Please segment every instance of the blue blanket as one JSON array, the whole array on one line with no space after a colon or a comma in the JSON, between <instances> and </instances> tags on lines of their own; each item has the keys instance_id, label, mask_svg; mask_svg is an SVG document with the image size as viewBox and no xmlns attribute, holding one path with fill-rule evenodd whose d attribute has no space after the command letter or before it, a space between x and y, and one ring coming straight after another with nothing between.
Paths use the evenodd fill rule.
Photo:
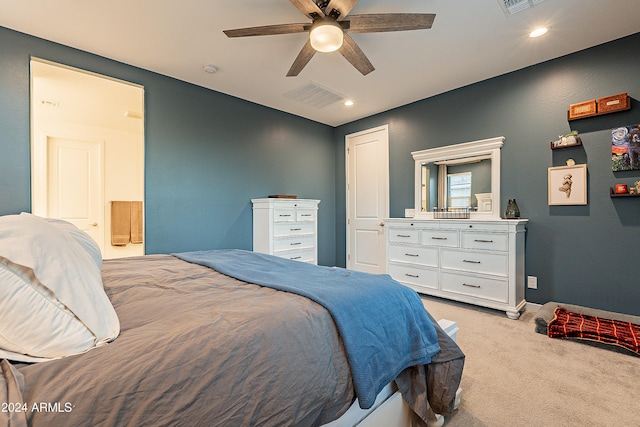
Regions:
<instances>
[{"instance_id":1,"label":"blue blanket","mask_svg":"<svg viewBox=\"0 0 640 427\"><path fill-rule=\"evenodd\" d=\"M440 351L434 326L416 292L400 284L387 275L377 275L336 268L318 266L248 251L231 249L180 253L173 255L188 262L206 266L226 275L247 282L297 294L308 298L320 304L330 312L342 337L351 371L356 395L362 408L367 409L373 405L376 396L387 383L396 378L401 371L410 366L429 363L432 357Z\"/></svg>"}]
</instances>

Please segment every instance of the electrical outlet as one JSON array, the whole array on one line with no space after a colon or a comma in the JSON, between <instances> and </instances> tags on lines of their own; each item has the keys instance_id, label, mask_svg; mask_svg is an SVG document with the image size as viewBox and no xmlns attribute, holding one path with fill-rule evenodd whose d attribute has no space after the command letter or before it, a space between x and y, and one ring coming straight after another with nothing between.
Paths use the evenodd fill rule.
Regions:
<instances>
[{"instance_id":1,"label":"electrical outlet","mask_svg":"<svg viewBox=\"0 0 640 427\"><path fill-rule=\"evenodd\" d=\"M537 289L537 277L535 276L527 276L527 287L530 289Z\"/></svg>"}]
</instances>

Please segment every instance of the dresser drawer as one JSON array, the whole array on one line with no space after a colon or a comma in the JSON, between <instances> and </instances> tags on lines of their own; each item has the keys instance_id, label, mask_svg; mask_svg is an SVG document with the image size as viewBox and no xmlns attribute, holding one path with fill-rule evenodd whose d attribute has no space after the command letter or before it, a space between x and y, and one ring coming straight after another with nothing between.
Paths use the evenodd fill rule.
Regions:
<instances>
[{"instance_id":1,"label":"dresser drawer","mask_svg":"<svg viewBox=\"0 0 640 427\"><path fill-rule=\"evenodd\" d=\"M508 280L503 280L457 274L443 272L442 275L441 289L444 291L461 295L467 295L488 300L504 303L508 302Z\"/></svg>"},{"instance_id":2,"label":"dresser drawer","mask_svg":"<svg viewBox=\"0 0 640 427\"><path fill-rule=\"evenodd\" d=\"M451 247L459 247L459 235L458 231L454 230L422 230L420 234L421 242L424 245L442 246Z\"/></svg>"},{"instance_id":3,"label":"dresser drawer","mask_svg":"<svg viewBox=\"0 0 640 427\"><path fill-rule=\"evenodd\" d=\"M305 221L312 222L316 220L316 210L306 209L297 209L296 212L296 221Z\"/></svg>"},{"instance_id":4,"label":"dresser drawer","mask_svg":"<svg viewBox=\"0 0 640 427\"><path fill-rule=\"evenodd\" d=\"M313 222L309 223L301 222L299 223L278 223L274 225L274 237L279 237L294 236L304 234L315 234L315 227Z\"/></svg>"},{"instance_id":5,"label":"dresser drawer","mask_svg":"<svg viewBox=\"0 0 640 427\"><path fill-rule=\"evenodd\" d=\"M464 230L477 231L486 231L493 232L508 231L509 226L507 222L503 221L494 221L490 222L472 221L467 222L463 221L449 221L446 225L447 228Z\"/></svg>"},{"instance_id":6,"label":"dresser drawer","mask_svg":"<svg viewBox=\"0 0 640 427\"><path fill-rule=\"evenodd\" d=\"M401 282L413 284L432 289L438 289L438 275L437 270L424 269L401 265L390 264L388 273L396 280Z\"/></svg>"},{"instance_id":7,"label":"dresser drawer","mask_svg":"<svg viewBox=\"0 0 640 427\"><path fill-rule=\"evenodd\" d=\"M296 221L296 208L278 208L273 210L273 214L274 222Z\"/></svg>"},{"instance_id":8,"label":"dresser drawer","mask_svg":"<svg viewBox=\"0 0 640 427\"><path fill-rule=\"evenodd\" d=\"M273 248L274 246L274 251L290 250L314 247L316 242L315 235L310 236L300 236L292 238L284 238L274 239Z\"/></svg>"},{"instance_id":9,"label":"dresser drawer","mask_svg":"<svg viewBox=\"0 0 640 427\"><path fill-rule=\"evenodd\" d=\"M444 249L441 255L441 268L485 274L504 276L508 276L508 254L475 252L473 251L450 250Z\"/></svg>"},{"instance_id":10,"label":"dresser drawer","mask_svg":"<svg viewBox=\"0 0 640 427\"><path fill-rule=\"evenodd\" d=\"M315 264L317 264L316 255L315 249L311 248L312 249L292 250L274 251L274 255L283 258L305 262Z\"/></svg>"},{"instance_id":11,"label":"dresser drawer","mask_svg":"<svg viewBox=\"0 0 640 427\"><path fill-rule=\"evenodd\" d=\"M409 246L389 246L389 260L392 261L402 262L437 267L438 265L438 249L436 248L415 247Z\"/></svg>"},{"instance_id":12,"label":"dresser drawer","mask_svg":"<svg viewBox=\"0 0 640 427\"><path fill-rule=\"evenodd\" d=\"M412 229L408 229L390 228L388 232L388 240L391 242L417 243L419 238L419 230Z\"/></svg>"},{"instance_id":13,"label":"dresser drawer","mask_svg":"<svg viewBox=\"0 0 640 427\"><path fill-rule=\"evenodd\" d=\"M461 248L499 251L508 251L508 233L487 233L481 232L461 231Z\"/></svg>"}]
</instances>

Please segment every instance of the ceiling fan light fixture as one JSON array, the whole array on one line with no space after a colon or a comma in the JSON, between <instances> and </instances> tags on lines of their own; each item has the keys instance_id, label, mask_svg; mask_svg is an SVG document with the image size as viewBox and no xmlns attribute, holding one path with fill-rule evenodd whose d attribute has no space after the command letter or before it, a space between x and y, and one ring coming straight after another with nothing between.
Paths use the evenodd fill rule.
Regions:
<instances>
[{"instance_id":1,"label":"ceiling fan light fixture","mask_svg":"<svg viewBox=\"0 0 640 427\"><path fill-rule=\"evenodd\" d=\"M311 45L316 51L325 53L337 51L342 46L344 35L342 27L335 20L318 20L312 27L309 36Z\"/></svg>"}]
</instances>

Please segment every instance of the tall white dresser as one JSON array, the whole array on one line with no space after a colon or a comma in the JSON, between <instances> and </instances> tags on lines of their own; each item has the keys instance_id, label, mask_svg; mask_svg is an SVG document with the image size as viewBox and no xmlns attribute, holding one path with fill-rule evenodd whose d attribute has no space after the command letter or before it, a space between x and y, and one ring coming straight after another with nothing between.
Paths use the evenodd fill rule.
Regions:
<instances>
[{"instance_id":1,"label":"tall white dresser","mask_svg":"<svg viewBox=\"0 0 640 427\"><path fill-rule=\"evenodd\" d=\"M252 199L253 211L253 251L269 254L294 260L317 264L317 215L319 200L301 199L265 198L261 199Z\"/></svg>"},{"instance_id":2,"label":"tall white dresser","mask_svg":"<svg viewBox=\"0 0 640 427\"><path fill-rule=\"evenodd\" d=\"M387 219L387 271L395 279L409 286L418 292L505 311L509 318L518 319L526 304L525 295L525 226L528 220L460 220Z\"/></svg>"}]
</instances>

